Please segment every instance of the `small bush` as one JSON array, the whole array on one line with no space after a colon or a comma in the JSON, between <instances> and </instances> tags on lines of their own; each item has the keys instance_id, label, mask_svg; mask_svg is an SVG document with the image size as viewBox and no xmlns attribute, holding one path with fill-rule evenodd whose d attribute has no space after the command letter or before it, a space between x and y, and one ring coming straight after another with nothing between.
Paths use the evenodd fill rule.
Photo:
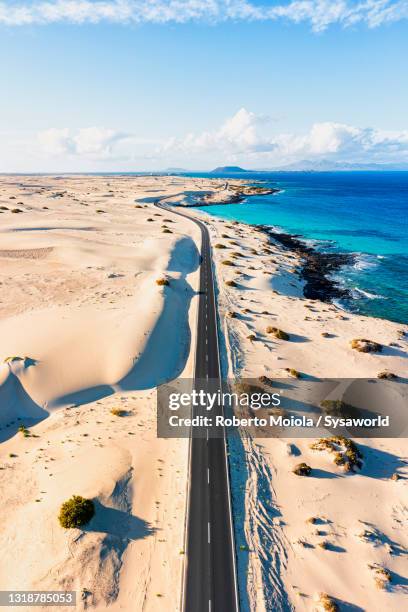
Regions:
<instances>
[{"instance_id":1,"label":"small bush","mask_svg":"<svg viewBox=\"0 0 408 612\"><path fill-rule=\"evenodd\" d=\"M342 436L333 436L328 438L321 438L310 446L311 449L321 451L326 450L333 454L333 460L335 464L343 467L347 471L353 471L355 467L361 468L363 456L353 441Z\"/></svg>"},{"instance_id":2,"label":"small bush","mask_svg":"<svg viewBox=\"0 0 408 612\"><path fill-rule=\"evenodd\" d=\"M301 376L300 372L293 368L286 368L285 370L293 377L298 379L302 377Z\"/></svg>"},{"instance_id":3,"label":"small bush","mask_svg":"<svg viewBox=\"0 0 408 612\"><path fill-rule=\"evenodd\" d=\"M282 330L276 327L272 326L268 326L266 329L266 333L271 334L272 334L278 339L288 341L290 338L288 334Z\"/></svg>"},{"instance_id":4,"label":"small bush","mask_svg":"<svg viewBox=\"0 0 408 612\"><path fill-rule=\"evenodd\" d=\"M220 249L224 249L227 248L224 244L220 243L218 243L214 245L214 248Z\"/></svg>"},{"instance_id":5,"label":"small bush","mask_svg":"<svg viewBox=\"0 0 408 612\"><path fill-rule=\"evenodd\" d=\"M89 522L95 514L95 509L93 501L74 494L71 498L62 504L58 518L60 525L65 528L77 528L81 527Z\"/></svg>"},{"instance_id":6,"label":"small bush","mask_svg":"<svg viewBox=\"0 0 408 612\"><path fill-rule=\"evenodd\" d=\"M351 348L360 352L366 353L373 352L382 352L382 345L376 342L370 340L359 338L361 339L353 339L350 344L351 344Z\"/></svg>"},{"instance_id":7,"label":"small bush","mask_svg":"<svg viewBox=\"0 0 408 612\"><path fill-rule=\"evenodd\" d=\"M115 416L122 417L126 416L127 412L125 410L117 408L114 408L110 410L111 414Z\"/></svg>"},{"instance_id":8,"label":"small bush","mask_svg":"<svg viewBox=\"0 0 408 612\"><path fill-rule=\"evenodd\" d=\"M156 284L160 286L167 286L169 285L169 281L167 279L163 278L156 280Z\"/></svg>"},{"instance_id":9,"label":"small bush","mask_svg":"<svg viewBox=\"0 0 408 612\"><path fill-rule=\"evenodd\" d=\"M311 474L312 468L308 465L303 462L296 465L293 470L293 473L300 476L308 476Z\"/></svg>"},{"instance_id":10,"label":"small bush","mask_svg":"<svg viewBox=\"0 0 408 612\"><path fill-rule=\"evenodd\" d=\"M247 336L247 339L251 341L252 342L256 340L256 336L253 334L251 334Z\"/></svg>"},{"instance_id":11,"label":"small bush","mask_svg":"<svg viewBox=\"0 0 408 612\"><path fill-rule=\"evenodd\" d=\"M237 283L233 280L229 280L225 282L226 285L232 287L237 287Z\"/></svg>"},{"instance_id":12,"label":"small bush","mask_svg":"<svg viewBox=\"0 0 408 612\"><path fill-rule=\"evenodd\" d=\"M25 359L25 357L17 356L9 356L4 359L4 363L12 363L18 361L24 361Z\"/></svg>"},{"instance_id":13,"label":"small bush","mask_svg":"<svg viewBox=\"0 0 408 612\"><path fill-rule=\"evenodd\" d=\"M392 578L391 574L388 569L378 565L373 565L369 564L368 566L374 573L374 578L377 588L384 590L391 581L392 583Z\"/></svg>"},{"instance_id":14,"label":"small bush","mask_svg":"<svg viewBox=\"0 0 408 612\"><path fill-rule=\"evenodd\" d=\"M262 375L258 377L258 381L262 384L269 386L273 386L273 380L265 375Z\"/></svg>"},{"instance_id":15,"label":"small bush","mask_svg":"<svg viewBox=\"0 0 408 612\"><path fill-rule=\"evenodd\" d=\"M221 263L224 265L230 266L234 266L235 265L232 261L228 260L223 260Z\"/></svg>"},{"instance_id":16,"label":"small bush","mask_svg":"<svg viewBox=\"0 0 408 612\"><path fill-rule=\"evenodd\" d=\"M352 412L352 407L346 403L340 400L323 400L320 404L320 406L327 415L339 417L344 417L348 415Z\"/></svg>"},{"instance_id":17,"label":"small bush","mask_svg":"<svg viewBox=\"0 0 408 612\"><path fill-rule=\"evenodd\" d=\"M13 210L12 208L11 213L17 214L18 213L23 213L23 210L16 208L14 209Z\"/></svg>"},{"instance_id":18,"label":"small bush","mask_svg":"<svg viewBox=\"0 0 408 612\"><path fill-rule=\"evenodd\" d=\"M171 230L167 228L163 228L162 233L173 233L172 230Z\"/></svg>"},{"instance_id":19,"label":"small bush","mask_svg":"<svg viewBox=\"0 0 408 612\"><path fill-rule=\"evenodd\" d=\"M334 600L328 595L324 593L320 593L319 598L319 602L325 612L338 612L339 610L338 606Z\"/></svg>"},{"instance_id":20,"label":"small bush","mask_svg":"<svg viewBox=\"0 0 408 612\"><path fill-rule=\"evenodd\" d=\"M28 429L23 425L20 425L18 429L19 432L23 434L24 437L30 437L30 433Z\"/></svg>"},{"instance_id":21,"label":"small bush","mask_svg":"<svg viewBox=\"0 0 408 612\"><path fill-rule=\"evenodd\" d=\"M229 318L236 318L237 314L233 311L229 311L226 313Z\"/></svg>"},{"instance_id":22,"label":"small bush","mask_svg":"<svg viewBox=\"0 0 408 612\"><path fill-rule=\"evenodd\" d=\"M397 378L397 375L391 372L386 371L382 371L377 374L377 378L380 379L392 380Z\"/></svg>"}]
</instances>

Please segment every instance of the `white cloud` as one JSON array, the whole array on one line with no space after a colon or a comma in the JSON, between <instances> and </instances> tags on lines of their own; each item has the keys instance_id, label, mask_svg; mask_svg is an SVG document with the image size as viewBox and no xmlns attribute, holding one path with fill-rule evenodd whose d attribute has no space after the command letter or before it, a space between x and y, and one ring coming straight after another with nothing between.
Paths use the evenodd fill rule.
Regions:
<instances>
[{"instance_id":1,"label":"white cloud","mask_svg":"<svg viewBox=\"0 0 408 612\"><path fill-rule=\"evenodd\" d=\"M226 21L269 21L284 20L295 23L309 23L314 31L322 31L335 23L347 28L361 22L372 28L389 23L408 19L408 0L295 0L274 4L261 4L244 0L70 0L27 1L18 0L10 2L0 2L0 23L11 26L67 22L75 24L107 22L120 23L183 23L195 21L219 22Z\"/></svg>"},{"instance_id":2,"label":"white cloud","mask_svg":"<svg viewBox=\"0 0 408 612\"><path fill-rule=\"evenodd\" d=\"M212 153L229 160L240 159L244 164L247 159L253 162L274 163L295 161L306 157L314 159L325 158L352 161L408 161L408 130L396 132L357 127L341 123L331 122L314 123L306 133L269 133L267 128L268 120L266 116L259 116L242 108L217 129L196 134L191 133L180 139L173 138L166 142L159 152L164 156L170 152L188 155L204 156Z\"/></svg>"},{"instance_id":3,"label":"white cloud","mask_svg":"<svg viewBox=\"0 0 408 612\"><path fill-rule=\"evenodd\" d=\"M44 152L51 155L72 155L83 156L89 158L108 158L112 156L113 148L119 142L129 138L129 135L110 129L102 127L90 127L77 130L75 133L66 128L57 129L53 128L43 131L38 134L38 140Z\"/></svg>"},{"instance_id":4,"label":"white cloud","mask_svg":"<svg viewBox=\"0 0 408 612\"><path fill-rule=\"evenodd\" d=\"M175 166L196 169L231 163L251 168L276 167L304 160L318 161L323 160L356 163L408 163L408 129L398 131L382 130L371 127L361 127L339 122L317 122L303 131L282 132L276 121L242 108L215 128L194 133L174 135L171 139L150 138L105 127L84 127L79 129L53 128L37 133L21 132L5 132L0 135L0 167L2 172L89 171L124 171L155 170L169 166Z\"/></svg>"}]
</instances>

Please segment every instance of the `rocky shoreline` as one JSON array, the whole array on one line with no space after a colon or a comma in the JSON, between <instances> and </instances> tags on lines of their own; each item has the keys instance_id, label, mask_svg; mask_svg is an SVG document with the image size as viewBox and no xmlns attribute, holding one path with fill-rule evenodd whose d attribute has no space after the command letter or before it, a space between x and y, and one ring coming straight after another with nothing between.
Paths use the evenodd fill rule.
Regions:
<instances>
[{"instance_id":1,"label":"rocky shoreline","mask_svg":"<svg viewBox=\"0 0 408 612\"><path fill-rule=\"evenodd\" d=\"M305 282L303 292L305 298L319 300L323 302L331 302L335 299L340 299L351 298L350 291L340 286L333 280L332 275L341 268L346 265L352 265L355 260L355 255L351 253L333 253L321 252L305 243L299 236L276 231L267 226L259 226L271 239L277 242L287 249L295 253L301 258L302 264L300 276Z\"/></svg>"},{"instance_id":2,"label":"rocky shoreline","mask_svg":"<svg viewBox=\"0 0 408 612\"><path fill-rule=\"evenodd\" d=\"M207 193L196 205L197 206L219 205L240 203L248 197L263 195L272 195L279 192L280 189L271 187L267 188L259 185L244 184L238 185L226 182L222 195L219 191Z\"/></svg>"}]
</instances>

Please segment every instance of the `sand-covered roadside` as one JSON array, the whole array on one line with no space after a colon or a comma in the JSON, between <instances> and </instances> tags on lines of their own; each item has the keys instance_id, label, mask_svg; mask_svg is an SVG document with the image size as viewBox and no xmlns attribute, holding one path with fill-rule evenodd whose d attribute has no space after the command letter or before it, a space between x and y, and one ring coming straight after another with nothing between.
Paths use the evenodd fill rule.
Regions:
<instances>
[{"instance_id":1,"label":"sand-covered roadside","mask_svg":"<svg viewBox=\"0 0 408 612\"><path fill-rule=\"evenodd\" d=\"M151 199L170 194L208 190L206 181L170 177L4 176L0 177L0 397L1 475L0 502L3 509L0 543L3 560L0 575L1 589L76 589L81 600L77 609L148 610L178 609L180 601L188 447L188 440L161 440L156 438L155 385L180 375L191 377L195 342L195 315L197 298L200 233L195 224L154 207ZM97 514L86 530L63 530L56 521L60 504L74 494L95 499ZM28 428L29 436L17 431L21 424ZM156 285L159 279L168 279L169 286Z\"/></svg>"},{"instance_id":2,"label":"sand-covered roadside","mask_svg":"<svg viewBox=\"0 0 408 612\"><path fill-rule=\"evenodd\" d=\"M363 468L355 473L347 473L333 462L333 454L310 449L314 439L280 439L268 438L230 442L230 457L235 507L242 609L251 611L330 610L330 600L341 610L399 611L405 608L408 580L406 565L408 547L407 520L408 510L406 438L356 440L364 458ZM408 338L406 325L347 313L328 303L305 299L302 293L304 282L299 276L300 262L298 255L270 242L265 234L244 224L219 220L200 212L200 218L206 218L211 230L219 291L218 306L227 349L229 377L256 378L264 375L273 380L293 377L289 370L296 370L302 377L375 378L382 371L392 372L402 380L407 379ZM383 345L382 353L361 353L351 348L351 339L367 338ZM292 473L294 466L303 461L313 468L311 477L299 477ZM269 325L289 333L290 341L280 340L265 331ZM320 598L320 593L327 594L331 599Z\"/></svg>"}]
</instances>

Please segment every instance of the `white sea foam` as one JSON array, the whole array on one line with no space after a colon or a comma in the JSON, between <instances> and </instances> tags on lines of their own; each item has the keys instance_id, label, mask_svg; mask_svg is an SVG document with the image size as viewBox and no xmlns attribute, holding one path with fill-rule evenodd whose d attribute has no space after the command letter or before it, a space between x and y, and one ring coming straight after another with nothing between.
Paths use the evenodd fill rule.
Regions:
<instances>
[{"instance_id":1,"label":"white sea foam","mask_svg":"<svg viewBox=\"0 0 408 612\"><path fill-rule=\"evenodd\" d=\"M352 266L354 270L362 271L371 269L375 268L378 264L377 259L379 257L365 253L357 253L355 260Z\"/></svg>"},{"instance_id":2,"label":"white sea foam","mask_svg":"<svg viewBox=\"0 0 408 612\"><path fill-rule=\"evenodd\" d=\"M355 287L353 288L352 289L352 294L353 298L357 299L361 297L362 296L368 299L384 299L382 295L373 294L360 288L356 287Z\"/></svg>"}]
</instances>

